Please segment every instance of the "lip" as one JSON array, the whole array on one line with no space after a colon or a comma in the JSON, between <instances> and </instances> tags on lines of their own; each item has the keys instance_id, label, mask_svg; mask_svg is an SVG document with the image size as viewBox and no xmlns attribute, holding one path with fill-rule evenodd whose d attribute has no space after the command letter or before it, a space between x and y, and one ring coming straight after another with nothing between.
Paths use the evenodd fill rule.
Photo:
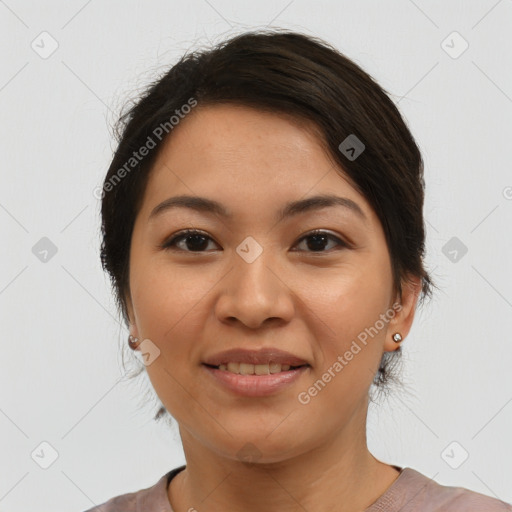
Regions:
<instances>
[{"instance_id":1,"label":"lip","mask_svg":"<svg viewBox=\"0 0 512 512\"><path fill-rule=\"evenodd\" d=\"M241 348L236 348L217 353L206 358L203 362L204 365L217 366L231 362L254 364L267 364L271 362L279 363L283 365L287 364L291 366L297 366L308 365L307 361L298 357L291 353L272 347L267 347L257 350L252 350Z\"/></svg>"},{"instance_id":2,"label":"lip","mask_svg":"<svg viewBox=\"0 0 512 512\"><path fill-rule=\"evenodd\" d=\"M269 396L278 393L295 382L306 372L310 370L310 366L305 366L295 369L267 375L245 375L237 374L215 368L202 363L202 368L219 384L225 389L238 396L255 397Z\"/></svg>"}]
</instances>

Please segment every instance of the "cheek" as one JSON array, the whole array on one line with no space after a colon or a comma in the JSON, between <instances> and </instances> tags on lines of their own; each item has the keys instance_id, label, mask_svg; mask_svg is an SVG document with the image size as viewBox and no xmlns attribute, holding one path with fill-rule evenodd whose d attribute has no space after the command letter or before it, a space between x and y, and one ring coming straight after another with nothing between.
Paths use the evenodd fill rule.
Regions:
<instances>
[{"instance_id":1,"label":"cheek","mask_svg":"<svg viewBox=\"0 0 512 512\"><path fill-rule=\"evenodd\" d=\"M200 396L200 390L195 389L195 383L188 378L193 366L198 359L196 341L200 338L205 319L202 315L201 299L212 286L204 283L192 272L168 265L155 264L134 266L132 296L137 325L140 336L153 342L159 350L158 356L146 368L146 372L157 395L172 416L182 419L193 413L200 416L200 409L196 410L196 400L190 398Z\"/></svg>"},{"instance_id":2,"label":"cheek","mask_svg":"<svg viewBox=\"0 0 512 512\"><path fill-rule=\"evenodd\" d=\"M390 278L386 269L365 270L362 266L341 269L339 279L330 279L323 282L317 282L318 286L313 287L309 286L307 292L304 296L309 307L323 323L327 338L331 340L332 350L340 349L366 329L374 325L387 308L389 297Z\"/></svg>"},{"instance_id":3,"label":"cheek","mask_svg":"<svg viewBox=\"0 0 512 512\"><path fill-rule=\"evenodd\" d=\"M316 317L317 331L314 335L318 341L318 364L311 379L310 388L303 390L310 401L307 409L312 415L314 411L320 415L324 414L324 421L333 424L350 414L363 403L382 357L384 337L386 330L379 316L386 311L387 289L385 283L356 278L332 283L333 289L329 294L323 293L321 305L316 304L317 308L311 318ZM337 404L330 415L325 413L326 404Z\"/></svg>"},{"instance_id":4,"label":"cheek","mask_svg":"<svg viewBox=\"0 0 512 512\"><path fill-rule=\"evenodd\" d=\"M195 370L195 365L199 370L201 345L197 342L204 337L204 327L207 322L207 313L204 306L208 299L208 292L216 284L211 275L208 279L203 279L200 273L190 268L182 268L165 264L154 263L134 267L132 296L139 334L145 339L151 340L159 350L158 355L151 364L146 366L147 374L158 397L173 416L181 418L190 413L186 408L194 408L190 397L201 397L201 391L189 377ZM200 409L194 412L200 414Z\"/></svg>"},{"instance_id":5,"label":"cheek","mask_svg":"<svg viewBox=\"0 0 512 512\"><path fill-rule=\"evenodd\" d=\"M183 268L160 261L155 261L150 263L134 265L134 270L130 276L133 301L137 324L140 334L149 338L153 337L163 343L170 336L176 335L173 331L179 330L180 334L197 323L190 320L194 313L194 309L200 309L200 301L214 284L200 277L199 273L189 268Z\"/></svg>"}]
</instances>

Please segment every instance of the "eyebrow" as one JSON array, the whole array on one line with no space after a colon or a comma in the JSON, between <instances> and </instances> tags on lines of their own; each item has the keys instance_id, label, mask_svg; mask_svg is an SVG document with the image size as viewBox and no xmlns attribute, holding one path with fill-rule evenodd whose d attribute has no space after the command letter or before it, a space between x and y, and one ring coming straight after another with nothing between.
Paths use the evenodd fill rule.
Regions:
<instances>
[{"instance_id":1,"label":"eyebrow","mask_svg":"<svg viewBox=\"0 0 512 512\"><path fill-rule=\"evenodd\" d=\"M322 194L290 202L278 211L277 218L278 222L290 217L307 212L335 206L343 207L353 212L366 222L367 218L359 205L349 198L328 194ZM156 206L150 213L148 220L151 220L165 212L175 208L187 208L195 211L217 215L226 218L233 218L233 213L227 209L222 204L214 200L198 196L181 195L168 198Z\"/></svg>"}]
</instances>

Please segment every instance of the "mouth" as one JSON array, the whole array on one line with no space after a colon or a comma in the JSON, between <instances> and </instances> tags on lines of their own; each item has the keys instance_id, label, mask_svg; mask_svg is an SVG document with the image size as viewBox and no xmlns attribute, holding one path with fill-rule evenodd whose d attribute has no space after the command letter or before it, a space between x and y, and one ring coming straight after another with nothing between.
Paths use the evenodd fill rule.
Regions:
<instances>
[{"instance_id":1,"label":"mouth","mask_svg":"<svg viewBox=\"0 0 512 512\"><path fill-rule=\"evenodd\" d=\"M202 363L202 367L206 372L211 383L233 395L248 397L267 397L278 394L297 385L298 381L304 378L310 373L312 368L308 361L300 356L276 347L265 347L249 349L245 347L236 347L211 355L206 355Z\"/></svg>"},{"instance_id":2,"label":"mouth","mask_svg":"<svg viewBox=\"0 0 512 512\"><path fill-rule=\"evenodd\" d=\"M291 371L297 370L301 368L309 367L309 364L296 365L296 366L274 362L259 364L228 362L218 365L214 365L203 363L207 367L235 374L244 375L268 375Z\"/></svg>"},{"instance_id":3,"label":"mouth","mask_svg":"<svg viewBox=\"0 0 512 512\"><path fill-rule=\"evenodd\" d=\"M263 364L255 364L230 362L217 365L202 363L210 382L233 395L244 397L267 397L278 394L293 386L311 371L311 366L307 364L292 366L288 364L273 363Z\"/></svg>"}]
</instances>

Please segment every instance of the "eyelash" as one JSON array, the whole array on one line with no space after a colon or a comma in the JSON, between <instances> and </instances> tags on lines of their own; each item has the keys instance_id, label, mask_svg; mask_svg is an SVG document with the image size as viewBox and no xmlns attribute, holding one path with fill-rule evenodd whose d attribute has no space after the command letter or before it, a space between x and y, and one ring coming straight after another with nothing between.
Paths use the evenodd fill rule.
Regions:
<instances>
[{"instance_id":1,"label":"eyelash","mask_svg":"<svg viewBox=\"0 0 512 512\"><path fill-rule=\"evenodd\" d=\"M177 233L171 238L163 243L159 247L160 249L181 251L182 252L187 252L196 254L200 254L209 251L192 251L180 249L175 247L178 241L194 235L201 235L212 240L210 236L199 230L191 229L187 229ZM310 237L317 235L324 235L328 238L337 242L337 245L343 248L349 248L350 246L348 243L324 230L317 229L308 233L298 240L297 244ZM329 253L333 251L306 251L314 254Z\"/></svg>"}]
</instances>

